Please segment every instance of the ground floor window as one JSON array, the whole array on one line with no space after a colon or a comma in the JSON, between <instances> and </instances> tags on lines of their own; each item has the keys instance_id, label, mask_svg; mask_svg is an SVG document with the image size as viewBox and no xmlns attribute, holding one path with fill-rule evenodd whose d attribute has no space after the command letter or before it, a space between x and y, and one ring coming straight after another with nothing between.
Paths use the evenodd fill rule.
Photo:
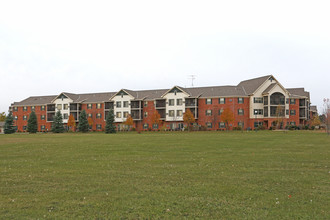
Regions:
<instances>
[{"instance_id":1,"label":"ground floor window","mask_svg":"<svg viewBox=\"0 0 330 220\"><path fill-rule=\"evenodd\" d=\"M153 129L158 129L158 124L153 124Z\"/></svg>"},{"instance_id":2,"label":"ground floor window","mask_svg":"<svg viewBox=\"0 0 330 220\"><path fill-rule=\"evenodd\" d=\"M101 130L102 129L102 125L101 124L97 124L96 127L97 130Z\"/></svg>"},{"instance_id":3,"label":"ground floor window","mask_svg":"<svg viewBox=\"0 0 330 220\"><path fill-rule=\"evenodd\" d=\"M23 131L26 131L27 130L27 126L23 126Z\"/></svg>"},{"instance_id":4,"label":"ground floor window","mask_svg":"<svg viewBox=\"0 0 330 220\"><path fill-rule=\"evenodd\" d=\"M206 125L207 128L212 128L212 123L211 122L207 122Z\"/></svg>"},{"instance_id":5,"label":"ground floor window","mask_svg":"<svg viewBox=\"0 0 330 220\"><path fill-rule=\"evenodd\" d=\"M292 125L295 126L297 124L293 121L289 123Z\"/></svg>"},{"instance_id":6,"label":"ground floor window","mask_svg":"<svg viewBox=\"0 0 330 220\"><path fill-rule=\"evenodd\" d=\"M256 128L263 125L263 122L254 122L254 128Z\"/></svg>"},{"instance_id":7,"label":"ground floor window","mask_svg":"<svg viewBox=\"0 0 330 220\"><path fill-rule=\"evenodd\" d=\"M223 122L219 122L219 128L225 128L225 123Z\"/></svg>"},{"instance_id":8,"label":"ground floor window","mask_svg":"<svg viewBox=\"0 0 330 220\"><path fill-rule=\"evenodd\" d=\"M41 125L40 130L43 131L45 130L45 125Z\"/></svg>"},{"instance_id":9,"label":"ground floor window","mask_svg":"<svg viewBox=\"0 0 330 220\"><path fill-rule=\"evenodd\" d=\"M244 122L238 122L238 127L244 128Z\"/></svg>"},{"instance_id":10,"label":"ground floor window","mask_svg":"<svg viewBox=\"0 0 330 220\"><path fill-rule=\"evenodd\" d=\"M146 123L144 124L143 125L143 129L148 129L149 125Z\"/></svg>"}]
</instances>

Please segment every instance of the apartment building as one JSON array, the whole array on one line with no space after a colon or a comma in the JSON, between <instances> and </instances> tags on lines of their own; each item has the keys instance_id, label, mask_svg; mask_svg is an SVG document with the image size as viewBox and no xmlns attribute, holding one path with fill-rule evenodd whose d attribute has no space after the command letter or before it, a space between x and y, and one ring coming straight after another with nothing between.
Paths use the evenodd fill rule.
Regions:
<instances>
[{"instance_id":1,"label":"apartment building","mask_svg":"<svg viewBox=\"0 0 330 220\"><path fill-rule=\"evenodd\" d=\"M14 117L17 130L23 132L27 130L27 122L30 112L35 110L38 120L39 131L50 131L52 122L56 111L60 111L63 116L63 121L66 125L71 114L79 124L79 115L83 109L93 121L92 130L104 130L106 117L110 109L114 110L116 126L120 130L128 115L132 116L135 128L145 130L158 129L157 125L152 124L152 116L156 111L160 114L160 118L166 128L172 130L181 129L185 126L183 120L183 115L188 108L192 112L196 120L196 126L203 126L210 130L224 129L225 125L221 118L221 114L226 108L234 113L234 121L229 124L229 130L238 127L253 129L261 125L270 128L280 116L284 125L305 125L310 118L310 94L302 88L285 88L273 75L268 75L243 81L233 86L217 86L184 88L176 85L169 89L143 90L136 91L125 89L115 92L80 94L76 94L64 92L60 94L51 96L33 96L19 102L14 102L10 107Z\"/></svg>"}]
</instances>

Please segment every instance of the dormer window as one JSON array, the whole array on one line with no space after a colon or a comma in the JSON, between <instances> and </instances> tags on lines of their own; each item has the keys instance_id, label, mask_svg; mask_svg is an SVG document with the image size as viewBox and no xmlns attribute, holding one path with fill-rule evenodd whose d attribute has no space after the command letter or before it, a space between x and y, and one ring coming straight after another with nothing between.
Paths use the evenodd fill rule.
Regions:
<instances>
[{"instance_id":1,"label":"dormer window","mask_svg":"<svg viewBox=\"0 0 330 220\"><path fill-rule=\"evenodd\" d=\"M174 92L174 95L178 94L177 93L176 89Z\"/></svg>"}]
</instances>

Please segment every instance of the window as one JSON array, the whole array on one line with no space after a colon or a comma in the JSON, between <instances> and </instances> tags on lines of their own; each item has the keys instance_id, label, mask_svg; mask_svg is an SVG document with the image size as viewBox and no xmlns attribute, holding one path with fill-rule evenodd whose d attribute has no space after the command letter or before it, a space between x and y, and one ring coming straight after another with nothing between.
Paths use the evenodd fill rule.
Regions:
<instances>
[{"instance_id":1,"label":"window","mask_svg":"<svg viewBox=\"0 0 330 220\"><path fill-rule=\"evenodd\" d=\"M119 101L116 102L116 107L119 108L121 108L121 102Z\"/></svg>"},{"instance_id":2,"label":"window","mask_svg":"<svg viewBox=\"0 0 330 220\"><path fill-rule=\"evenodd\" d=\"M219 115L221 115L224 110L223 109L219 109L218 114Z\"/></svg>"},{"instance_id":3,"label":"window","mask_svg":"<svg viewBox=\"0 0 330 220\"><path fill-rule=\"evenodd\" d=\"M148 103L147 101L144 101L144 107L147 107Z\"/></svg>"},{"instance_id":4,"label":"window","mask_svg":"<svg viewBox=\"0 0 330 220\"><path fill-rule=\"evenodd\" d=\"M290 99L286 98L286 104L289 104L289 100Z\"/></svg>"},{"instance_id":5,"label":"window","mask_svg":"<svg viewBox=\"0 0 330 220\"><path fill-rule=\"evenodd\" d=\"M254 109L254 115L263 115L263 109Z\"/></svg>"},{"instance_id":6,"label":"window","mask_svg":"<svg viewBox=\"0 0 330 220\"><path fill-rule=\"evenodd\" d=\"M206 125L207 128L212 128L212 123L211 122L207 122Z\"/></svg>"},{"instance_id":7,"label":"window","mask_svg":"<svg viewBox=\"0 0 330 220\"><path fill-rule=\"evenodd\" d=\"M88 118L92 118L92 114L90 113L88 114L87 115Z\"/></svg>"},{"instance_id":8,"label":"window","mask_svg":"<svg viewBox=\"0 0 330 220\"><path fill-rule=\"evenodd\" d=\"M44 111L45 110L45 106L41 106L41 111Z\"/></svg>"},{"instance_id":9,"label":"window","mask_svg":"<svg viewBox=\"0 0 330 220\"><path fill-rule=\"evenodd\" d=\"M92 109L92 104L87 104L87 109Z\"/></svg>"},{"instance_id":10,"label":"window","mask_svg":"<svg viewBox=\"0 0 330 220\"><path fill-rule=\"evenodd\" d=\"M23 117L23 120L27 120L27 116L25 114Z\"/></svg>"},{"instance_id":11,"label":"window","mask_svg":"<svg viewBox=\"0 0 330 220\"><path fill-rule=\"evenodd\" d=\"M296 104L296 100L292 98L290 100L290 104Z\"/></svg>"},{"instance_id":12,"label":"window","mask_svg":"<svg viewBox=\"0 0 330 220\"><path fill-rule=\"evenodd\" d=\"M219 104L225 104L225 98L219 98Z\"/></svg>"},{"instance_id":13,"label":"window","mask_svg":"<svg viewBox=\"0 0 330 220\"><path fill-rule=\"evenodd\" d=\"M35 111L35 106L31 106L31 111Z\"/></svg>"},{"instance_id":14,"label":"window","mask_svg":"<svg viewBox=\"0 0 330 220\"><path fill-rule=\"evenodd\" d=\"M207 111L206 109L205 115L207 116L211 116L212 114L212 110L208 109Z\"/></svg>"},{"instance_id":15,"label":"window","mask_svg":"<svg viewBox=\"0 0 330 220\"><path fill-rule=\"evenodd\" d=\"M121 118L121 112L116 112L116 118Z\"/></svg>"},{"instance_id":16,"label":"window","mask_svg":"<svg viewBox=\"0 0 330 220\"><path fill-rule=\"evenodd\" d=\"M97 124L96 127L97 130L101 130L102 129L102 125L101 124Z\"/></svg>"},{"instance_id":17,"label":"window","mask_svg":"<svg viewBox=\"0 0 330 220\"><path fill-rule=\"evenodd\" d=\"M44 131L45 129L45 125L41 125L40 128L41 131Z\"/></svg>"},{"instance_id":18,"label":"window","mask_svg":"<svg viewBox=\"0 0 330 220\"><path fill-rule=\"evenodd\" d=\"M153 124L152 128L153 126L153 129L158 129L158 124Z\"/></svg>"},{"instance_id":19,"label":"window","mask_svg":"<svg viewBox=\"0 0 330 220\"><path fill-rule=\"evenodd\" d=\"M63 108L64 110L68 110L68 104L63 104Z\"/></svg>"},{"instance_id":20,"label":"window","mask_svg":"<svg viewBox=\"0 0 330 220\"><path fill-rule=\"evenodd\" d=\"M123 103L123 107L127 108L128 106L129 108L129 102L128 101L124 101Z\"/></svg>"},{"instance_id":21,"label":"window","mask_svg":"<svg viewBox=\"0 0 330 220\"><path fill-rule=\"evenodd\" d=\"M211 98L207 98L206 100L206 104L212 104L212 99Z\"/></svg>"},{"instance_id":22,"label":"window","mask_svg":"<svg viewBox=\"0 0 330 220\"><path fill-rule=\"evenodd\" d=\"M293 121L289 123L292 125L295 126L297 124Z\"/></svg>"},{"instance_id":23,"label":"window","mask_svg":"<svg viewBox=\"0 0 330 220\"><path fill-rule=\"evenodd\" d=\"M149 125L146 123L143 124L143 129L148 129Z\"/></svg>"},{"instance_id":24,"label":"window","mask_svg":"<svg viewBox=\"0 0 330 220\"><path fill-rule=\"evenodd\" d=\"M27 107L25 105L23 108L23 111L27 111Z\"/></svg>"},{"instance_id":25,"label":"window","mask_svg":"<svg viewBox=\"0 0 330 220\"><path fill-rule=\"evenodd\" d=\"M254 97L254 103L263 103L263 98L261 97Z\"/></svg>"},{"instance_id":26,"label":"window","mask_svg":"<svg viewBox=\"0 0 330 220\"><path fill-rule=\"evenodd\" d=\"M254 122L254 128L256 128L263 125L263 122Z\"/></svg>"},{"instance_id":27,"label":"window","mask_svg":"<svg viewBox=\"0 0 330 220\"><path fill-rule=\"evenodd\" d=\"M62 110L62 104L57 104L57 110Z\"/></svg>"},{"instance_id":28,"label":"window","mask_svg":"<svg viewBox=\"0 0 330 220\"><path fill-rule=\"evenodd\" d=\"M169 99L169 106L174 106L174 99Z\"/></svg>"},{"instance_id":29,"label":"window","mask_svg":"<svg viewBox=\"0 0 330 220\"><path fill-rule=\"evenodd\" d=\"M101 103L97 103L97 109L101 109L102 108L102 104Z\"/></svg>"},{"instance_id":30,"label":"window","mask_svg":"<svg viewBox=\"0 0 330 220\"><path fill-rule=\"evenodd\" d=\"M219 128L225 128L225 123L223 122L219 122Z\"/></svg>"},{"instance_id":31,"label":"window","mask_svg":"<svg viewBox=\"0 0 330 220\"><path fill-rule=\"evenodd\" d=\"M177 105L180 106L183 104L183 100L181 99L177 99Z\"/></svg>"},{"instance_id":32,"label":"window","mask_svg":"<svg viewBox=\"0 0 330 220\"><path fill-rule=\"evenodd\" d=\"M14 116L14 120L17 120L18 118L18 116Z\"/></svg>"},{"instance_id":33,"label":"window","mask_svg":"<svg viewBox=\"0 0 330 220\"><path fill-rule=\"evenodd\" d=\"M177 110L177 117L182 117L183 115L183 111L181 110Z\"/></svg>"},{"instance_id":34,"label":"window","mask_svg":"<svg viewBox=\"0 0 330 220\"><path fill-rule=\"evenodd\" d=\"M41 120L45 120L45 115L41 115L40 118Z\"/></svg>"},{"instance_id":35,"label":"window","mask_svg":"<svg viewBox=\"0 0 330 220\"><path fill-rule=\"evenodd\" d=\"M68 114L66 113L63 114L63 119L68 119Z\"/></svg>"},{"instance_id":36,"label":"window","mask_svg":"<svg viewBox=\"0 0 330 220\"><path fill-rule=\"evenodd\" d=\"M27 126L23 126L23 131L26 131L27 130Z\"/></svg>"},{"instance_id":37,"label":"window","mask_svg":"<svg viewBox=\"0 0 330 220\"><path fill-rule=\"evenodd\" d=\"M169 110L169 117L174 117L174 110Z\"/></svg>"},{"instance_id":38,"label":"window","mask_svg":"<svg viewBox=\"0 0 330 220\"><path fill-rule=\"evenodd\" d=\"M126 111L124 112L123 113L123 117L126 118L127 118L129 113Z\"/></svg>"},{"instance_id":39,"label":"window","mask_svg":"<svg viewBox=\"0 0 330 220\"><path fill-rule=\"evenodd\" d=\"M296 115L296 110L290 110L290 115Z\"/></svg>"},{"instance_id":40,"label":"window","mask_svg":"<svg viewBox=\"0 0 330 220\"><path fill-rule=\"evenodd\" d=\"M243 104L244 102L244 98L238 98L238 102L239 104Z\"/></svg>"},{"instance_id":41,"label":"window","mask_svg":"<svg viewBox=\"0 0 330 220\"><path fill-rule=\"evenodd\" d=\"M148 112L144 112L144 117L145 119L148 115Z\"/></svg>"},{"instance_id":42,"label":"window","mask_svg":"<svg viewBox=\"0 0 330 220\"><path fill-rule=\"evenodd\" d=\"M15 106L13 109L14 112L17 112L18 111L18 107Z\"/></svg>"},{"instance_id":43,"label":"window","mask_svg":"<svg viewBox=\"0 0 330 220\"><path fill-rule=\"evenodd\" d=\"M244 126L244 122L238 122L238 127L239 127L243 128Z\"/></svg>"},{"instance_id":44,"label":"window","mask_svg":"<svg viewBox=\"0 0 330 220\"><path fill-rule=\"evenodd\" d=\"M244 109L238 109L238 115L244 115Z\"/></svg>"},{"instance_id":45,"label":"window","mask_svg":"<svg viewBox=\"0 0 330 220\"><path fill-rule=\"evenodd\" d=\"M96 116L96 118L101 119L102 118L102 114L101 113L97 113Z\"/></svg>"},{"instance_id":46,"label":"window","mask_svg":"<svg viewBox=\"0 0 330 220\"><path fill-rule=\"evenodd\" d=\"M289 111L290 110L286 109L286 115L289 115Z\"/></svg>"}]
</instances>

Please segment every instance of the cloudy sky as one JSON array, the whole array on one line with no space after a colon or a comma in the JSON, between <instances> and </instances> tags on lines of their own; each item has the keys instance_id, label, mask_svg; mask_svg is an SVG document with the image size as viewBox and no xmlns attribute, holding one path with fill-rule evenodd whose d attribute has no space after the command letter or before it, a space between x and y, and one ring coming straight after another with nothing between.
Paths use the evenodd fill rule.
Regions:
<instances>
[{"instance_id":1,"label":"cloudy sky","mask_svg":"<svg viewBox=\"0 0 330 220\"><path fill-rule=\"evenodd\" d=\"M311 101L320 108L324 97L330 97L330 15L329 11L330 5L329 1L278 0L274 1L260 0L204 1L158 1L154 0L150 1L69 1L32 1L0 1L0 112L7 111L10 104L15 101L20 101L30 96L58 94L63 91L77 93L116 91L121 88L138 89L171 88L174 84L186 87L191 85L188 75L196 75L195 86L225 85L236 85L242 80L272 74L287 88L302 87L311 92Z\"/></svg>"}]
</instances>

